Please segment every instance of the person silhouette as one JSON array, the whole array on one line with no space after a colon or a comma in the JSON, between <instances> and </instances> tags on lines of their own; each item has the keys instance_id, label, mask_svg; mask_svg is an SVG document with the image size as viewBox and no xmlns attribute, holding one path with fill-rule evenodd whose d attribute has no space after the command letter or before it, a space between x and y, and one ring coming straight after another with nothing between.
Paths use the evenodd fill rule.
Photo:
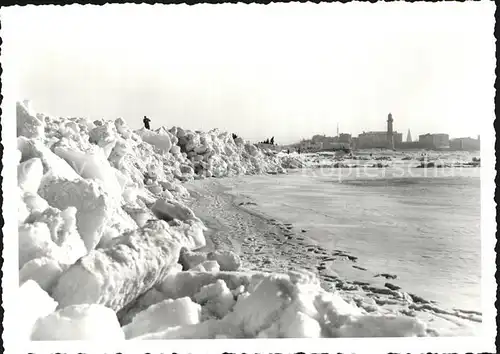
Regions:
<instances>
[{"instance_id":1,"label":"person silhouette","mask_svg":"<svg viewBox=\"0 0 500 354\"><path fill-rule=\"evenodd\" d=\"M149 126L150 120L148 117L144 116L143 122L146 129L150 130L150 124Z\"/></svg>"}]
</instances>

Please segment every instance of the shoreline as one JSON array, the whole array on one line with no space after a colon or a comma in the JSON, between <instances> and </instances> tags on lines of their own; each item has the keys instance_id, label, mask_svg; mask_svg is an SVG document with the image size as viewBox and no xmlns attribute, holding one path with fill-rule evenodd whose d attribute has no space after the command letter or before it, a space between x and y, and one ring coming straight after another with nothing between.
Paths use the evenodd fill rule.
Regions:
<instances>
[{"instance_id":1,"label":"shoreline","mask_svg":"<svg viewBox=\"0 0 500 354\"><path fill-rule=\"evenodd\" d=\"M223 179L209 179L194 181L184 184L192 196L187 203L208 228L206 232L207 245L203 250L225 249L234 251L241 257L243 269L270 272L285 273L290 270L307 269L315 273L324 289L332 292L337 291L341 297L370 313L377 314L407 316L418 318L426 322L441 335L477 335L481 329L481 312L457 309L449 310L441 308L436 302L405 291L397 286L397 275L390 272L376 274L359 263L357 256L338 249L328 250L308 235L309 230L298 228L294 225L277 220L259 208L258 204L247 196L238 193L237 189L238 183L246 183L244 175Z\"/></svg>"}]
</instances>

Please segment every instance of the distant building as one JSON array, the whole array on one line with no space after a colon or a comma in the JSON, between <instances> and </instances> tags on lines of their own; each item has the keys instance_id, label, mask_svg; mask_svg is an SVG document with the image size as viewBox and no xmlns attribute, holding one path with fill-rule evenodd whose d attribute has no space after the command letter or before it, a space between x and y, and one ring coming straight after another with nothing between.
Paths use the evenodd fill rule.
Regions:
<instances>
[{"instance_id":1,"label":"distant building","mask_svg":"<svg viewBox=\"0 0 500 354\"><path fill-rule=\"evenodd\" d=\"M326 137L325 135L321 135L317 134L318 135L314 135L311 139L312 142L315 143L322 142Z\"/></svg>"},{"instance_id":2,"label":"distant building","mask_svg":"<svg viewBox=\"0 0 500 354\"><path fill-rule=\"evenodd\" d=\"M300 143L299 148L302 149L300 150L305 152L308 151L314 152L316 151L320 151L323 147L323 143L321 142L315 142L311 140L302 140Z\"/></svg>"},{"instance_id":3,"label":"distant building","mask_svg":"<svg viewBox=\"0 0 500 354\"><path fill-rule=\"evenodd\" d=\"M352 149L357 149L358 143L359 145L358 141L358 137L352 137L351 141L351 145Z\"/></svg>"},{"instance_id":4,"label":"distant building","mask_svg":"<svg viewBox=\"0 0 500 354\"><path fill-rule=\"evenodd\" d=\"M325 142L322 147L322 151L334 151L347 149L351 149L351 143L345 142Z\"/></svg>"},{"instance_id":5,"label":"distant building","mask_svg":"<svg viewBox=\"0 0 500 354\"><path fill-rule=\"evenodd\" d=\"M421 148L434 149L448 149L450 146L449 135L447 134L431 134L427 133L429 134L420 135L419 138L419 144Z\"/></svg>"},{"instance_id":6,"label":"distant building","mask_svg":"<svg viewBox=\"0 0 500 354\"><path fill-rule=\"evenodd\" d=\"M364 132L361 134L359 134L356 143L356 149L382 148L386 148L393 149L402 142L402 134L397 132L393 130L393 118L391 113L389 113L387 121L387 131L376 131Z\"/></svg>"},{"instance_id":7,"label":"distant building","mask_svg":"<svg viewBox=\"0 0 500 354\"><path fill-rule=\"evenodd\" d=\"M469 137L459 138L454 139L450 140L450 149L455 150L477 151L480 150L480 138L478 135L478 139L474 139Z\"/></svg>"},{"instance_id":8,"label":"distant building","mask_svg":"<svg viewBox=\"0 0 500 354\"><path fill-rule=\"evenodd\" d=\"M351 134L343 133L342 132L339 136L338 141L341 143L351 143L351 138L352 140Z\"/></svg>"}]
</instances>

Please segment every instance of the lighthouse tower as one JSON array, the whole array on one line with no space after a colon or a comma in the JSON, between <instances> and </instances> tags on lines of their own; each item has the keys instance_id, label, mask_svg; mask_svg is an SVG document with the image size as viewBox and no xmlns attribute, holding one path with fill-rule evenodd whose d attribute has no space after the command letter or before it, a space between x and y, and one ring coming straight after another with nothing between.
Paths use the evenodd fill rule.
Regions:
<instances>
[{"instance_id":1,"label":"lighthouse tower","mask_svg":"<svg viewBox=\"0 0 500 354\"><path fill-rule=\"evenodd\" d=\"M394 145L393 126L393 118L391 113L388 114L387 125L387 138L388 146L390 149L394 149Z\"/></svg>"}]
</instances>

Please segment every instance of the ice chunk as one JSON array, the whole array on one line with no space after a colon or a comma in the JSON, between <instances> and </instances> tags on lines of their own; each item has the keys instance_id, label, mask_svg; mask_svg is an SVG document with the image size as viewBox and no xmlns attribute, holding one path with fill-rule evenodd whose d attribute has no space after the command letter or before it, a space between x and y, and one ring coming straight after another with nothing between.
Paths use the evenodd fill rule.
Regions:
<instances>
[{"instance_id":1,"label":"ice chunk","mask_svg":"<svg viewBox=\"0 0 500 354\"><path fill-rule=\"evenodd\" d=\"M183 245L190 249L197 249L206 245L206 240L203 233L206 228L201 221L197 220L188 220L184 223L180 223L176 225L172 226L172 232L178 234L180 239L183 239ZM173 222L177 221L179 220L174 219Z\"/></svg>"},{"instance_id":2,"label":"ice chunk","mask_svg":"<svg viewBox=\"0 0 500 354\"><path fill-rule=\"evenodd\" d=\"M132 135L132 131L131 130L127 125L125 121L121 118L119 118L115 120L114 124L117 131L124 139L130 139Z\"/></svg>"},{"instance_id":3,"label":"ice chunk","mask_svg":"<svg viewBox=\"0 0 500 354\"><path fill-rule=\"evenodd\" d=\"M199 291L204 286L214 282L219 279L224 280L230 289L235 289L241 285L248 286L252 279L262 279L270 275L267 273L241 272L219 272L215 273L209 272L182 271L182 272L168 274L164 281L160 285L160 290L164 293L166 297L175 298L187 296L191 296Z\"/></svg>"},{"instance_id":4,"label":"ice chunk","mask_svg":"<svg viewBox=\"0 0 500 354\"><path fill-rule=\"evenodd\" d=\"M163 192L163 188L158 184L157 183L153 183L146 186L147 189L152 193L156 195L158 195Z\"/></svg>"},{"instance_id":5,"label":"ice chunk","mask_svg":"<svg viewBox=\"0 0 500 354\"><path fill-rule=\"evenodd\" d=\"M125 340L124 334L113 310L101 305L95 304L80 304L66 307L36 321L31 338L33 340L93 340L106 341Z\"/></svg>"},{"instance_id":6,"label":"ice chunk","mask_svg":"<svg viewBox=\"0 0 500 354\"><path fill-rule=\"evenodd\" d=\"M137 300L132 303L118 312L117 315L122 326L127 324L131 322L134 316L140 312L143 311L151 306L160 302L166 299L165 295L154 287L153 287L137 298Z\"/></svg>"},{"instance_id":7,"label":"ice chunk","mask_svg":"<svg viewBox=\"0 0 500 354\"><path fill-rule=\"evenodd\" d=\"M49 205L46 200L45 200L36 193L28 192L26 192L21 195L22 202L26 207L29 212L29 213L38 212L42 213L49 208Z\"/></svg>"},{"instance_id":8,"label":"ice chunk","mask_svg":"<svg viewBox=\"0 0 500 354\"><path fill-rule=\"evenodd\" d=\"M32 158L39 157L43 166L43 173L45 174L50 172L51 175L56 177L65 178L69 180L79 179L81 178L65 160L56 155L39 140L28 139L24 137L18 137L17 141L18 143L18 148L22 153L22 161L26 161Z\"/></svg>"},{"instance_id":9,"label":"ice chunk","mask_svg":"<svg viewBox=\"0 0 500 354\"><path fill-rule=\"evenodd\" d=\"M40 195L46 199L50 205L61 209L71 206L77 208L76 220L78 230L83 240L88 251L92 250L99 242L107 227L117 224L119 232L133 229L137 226L130 217L105 193L100 185L94 181L84 180L71 181L64 179L47 179L40 187L39 191Z\"/></svg>"},{"instance_id":10,"label":"ice chunk","mask_svg":"<svg viewBox=\"0 0 500 354\"><path fill-rule=\"evenodd\" d=\"M117 141L117 137L115 129L115 125L110 121L106 121L103 125L96 127L90 131L89 136L89 142L96 144L102 148L105 156L107 158L109 157Z\"/></svg>"},{"instance_id":11,"label":"ice chunk","mask_svg":"<svg viewBox=\"0 0 500 354\"><path fill-rule=\"evenodd\" d=\"M152 211L158 218L166 221L170 221L174 219L185 221L191 219L197 219L194 213L191 209L179 202L174 200L158 199L152 207Z\"/></svg>"},{"instance_id":12,"label":"ice chunk","mask_svg":"<svg viewBox=\"0 0 500 354\"><path fill-rule=\"evenodd\" d=\"M63 272L69 265L62 264L52 258L44 257L34 259L24 264L19 273L19 282L22 284L30 279L36 281L43 290L49 293L57 280Z\"/></svg>"},{"instance_id":13,"label":"ice chunk","mask_svg":"<svg viewBox=\"0 0 500 354\"><path fill-rule=\"evenodd\" d=\"M134 206L132 205L127 204L123 206L123 210L132 218L139 227L143 227L148 221L148 220L152 220L156 219L156 218L150 210L150 209L143 207L144 208Z\"/></svg>"},{"instance_id":14,"label":"ice chunk","mask_svg":"<svg viewBox=\"0 0 500 354\"><path fill-rule=\"evenodd\" d=\"M30 260L46 256L66 263L72 263L85 254L86 250L79 236L73 228L70 215L63 217L57 210L49 209L41 214L33 214L27 219L28 223L19 226L18 230L19 234L19 268L21 269Z\"/></svg>"},{"instance_id":15,"label":"ice chunk","mask_svg":"<svg viewBox=\"0 0 500 354\"><path fill-rule=\"evenodd\" d=\"M181 249L180 255L179 262L182 266L184 270L188 270L193 268L207 260L207 254L202 252L196 252L190 251L186 248L185 247Z\"/></svg>"},{"instance_id":16,"label":"ice chunk","mask_svg":"<svg viewBox=\"0 0 500 354\"><path fill-rule=\"evenodd\" d=\"M174 191L179 195L177 196L184 197L189 197L190 195L188 191L185 187L180 184L175 184L174 187Z\"/></svg>"},{"instance_id":17,"label":"ice chunk","mask_svg":"<svg viewBox=\"0 0 500 354\"><path fill-rule=\"evenodd\" d=\"M284 309L291 301L290 293L286 287L282 285L281 281L277 278L266 278L258 282L254 291L247 297L242 300L237 302L233 309L232 318L232 322L240 326L246 335L254 337L261 331L271 326L276 319L279 318Z\"/></svg>"},{"instance_id":18,"label":"ice chunk","mask_svg":"<svg viewBox=\"0 0 500 354\"><path fill-rule=\"evenodd\" d=\"M321 328L319 324L316 320L305 314L301 312L294 312L292 317L281 321L283 327L282 332L284 337L291 338L317 338L321 337Z\"/></svg>"},{"instance_id":19,"label":"ice chunk","mask_svg":"<svg viewBox=\"0 0 500 354\"><path fill-rule=\"evenodd\" d=\"M122 197L126 204L127 203L134 203L137 199L137 189L135 188L129 187L125 187L122 193Z\"/></svg>"},{"instance_id":20,"label":"ice chunk","mask_svg":"<svg viewBox=\"0 0 500 354\"><path fill-rule=\"evenodd\" d=\"M25 221L29 215L29 211L26 204L23 199L21 195L21 191L18 189L17 197L18 199L18 225L22 225Z\"/></svg>"},{"instance_id":21,"label":"ice chunk","mask_svg":"<svg viewBox=\"0 0 500 354\"><path fill-rule=\"evenodd\" d=\"M103 183L104 189L110 196L118 200L121 200L121 189L115 174L114 169L110 165L102 149L97 148L90 151L82 152L71 146L62 144L54 147L54 152L69 163L82 178L87 178L100 180Z\"/></svg>"},{"instance_id":22,"label":"ice chunk","mask_svg":"<svg viewBox=\"0 0 500 354\"><path fill-rule=\"evenodd\" d=\"M43 168L41 160L38 158L32 158L18 165L17 174L18 172L18 185L22 190L31 192L36 193L40 184L41 180L43 176Z\"/></svg>"},{"instance_id":23,"label":"ice chunk","mask_svg":"<svg viewBox=\"0 0 500 354\"><path fill-rule=\"evenodd\" d=\"M160 185L166 190L170 191L174 191L175 189L175 184L169 181L159 181Z\"/></svg>"},{"instance_id":24,"label":"ice chunk","mask_svg":"<svg viewBox=\"0 0 500 354\"><path fill-rule=\"evenodd\" d=\"M320 322L330 333L329 336L335 336L336 329L339 328L350 321L353 317L362 315L361 309L348 303L336 293L321 292L317 294L314 303L317 310L321 315Z\"/></svg>"},{"instance_id":25,"label":"ice chunk","mask_svg":"<svg viewBox=\"0 0 500 354\"><path fill-rule=\"evenodd\" d=\"M29 109L19 102L18 101L16 106L17 126L17 136L24 136L30 138L36 138L40 137L44 135L44 126L43 122L38 119L29 112Z\"/></svg>"},{"instance_id":26,"label":"ice chunk","mask_svg":"<svg viewBox=\"0 0 500 354\"><path fill-rule=\"evenodd\" d=\"M39 222L45 223L48 227L50 232L50 237L53 242L60 244L65 240L70 232L76 232L75 222L76 208L71 207L64 211L61 211L56 208L48 206L43 212L33 211L26 220L26 223L31 224Z\"/></svg>"},{"instance_id":27,"label":"ice chunk","mask_svg":"<svg viewBox=\"0 0 500 354\"><path fill-rule=\"evenodd\" d=\"M144 141L154 146L159 150L164 153L168 153L173 145L170 140L170 136L166 133L160 134L156 132L143 128L134 132L139 135L142 139Z\"/></svg>"},{"instance_id":28,"label":"ice chunk","mask_svg":"<svg viewBox=\"0 0 500 354\"><path fill-rule=\"evenodd\" d=\"M170 148L170 153L176 155L181 153L181 148L177 145L172 145L171 150Z\"/></svg>"},{"instance_id":29,"label":"ice chunk","mask_svg":"<svg viewBox=\"0 0 500 354\"><path fill-rule=\"evenodd\" d=\"M131 323L123 327L123 330L127 339L133 338L147 333L156 332L172 327L189 324L195 324L200 322L201 306L195 303L188 297L184 297L175 300L167 299L160 302L139 313L133 318Z\"/></svg>"},{"instance_id":30,"label":"ice chunk","mask_svg":"<svg viewBox=\"0 0 500 354\"><path fill-rule=\"evenodd\" d=\"M15 310L18 317L17 323L18 329L18 340L29 340L33 330L33 327L38 319L48 315L56 309L57 304L34 280L28 280L20 286L17 292L17 309Z\"/></svg>"},{"instance_id":31,"label":"ice chunk","mask_svg":"<svg viewBox=\"0 0 500 354\"><path fill-rule=\"evenodd\" d=\"M203 268L203 271L212 272L219 272L220 270L219 263L218 265L217 261L206 261L198 265Z\"/></svg>"},{"instance_id":32,"label":"ice chunk","mask_svg":"<svg viewBox=\"0 0 500 354\"><path fill-rule=\"evenodd\" d=\"M223 280L219 279L214 283L202 287L200 291L194 295L194 298L197 303L203 306L204 310L208 312L210 315L222 318L231 310L235 303L233 295Z\"/></svg>"},{"instance_id":33,"label":"ice chunk","mask_svg":"<svg viewBox=\"0 0 500 354\"><path fill-rule=\"evenodd\" d=\"M208 253L207 258L209 260L216 260L220 267L220 270L225 271L235 271L239 269L241 264L240 258L235 252L227 250L216 250L218 251Z\"/></svg>"},{"instance_id":34,"label":"ice chunk","mask_svg":"<svg viewBox=\"0 0 500 354\"><path fill-rule=\"evenodd\" d=\"M107 248L94 250L80 259L66 271L61 276L53 289L52 296L59 302L62 307L74 304L87 303L97 303L105 305L117 311L136 300L142 294L156 284L164 280L170 269L177 264L181 246L178 240L169 233L167 224L161 221L147 223L145 227L132 231L112 240Z\"/></svg>"}]
</instances>

